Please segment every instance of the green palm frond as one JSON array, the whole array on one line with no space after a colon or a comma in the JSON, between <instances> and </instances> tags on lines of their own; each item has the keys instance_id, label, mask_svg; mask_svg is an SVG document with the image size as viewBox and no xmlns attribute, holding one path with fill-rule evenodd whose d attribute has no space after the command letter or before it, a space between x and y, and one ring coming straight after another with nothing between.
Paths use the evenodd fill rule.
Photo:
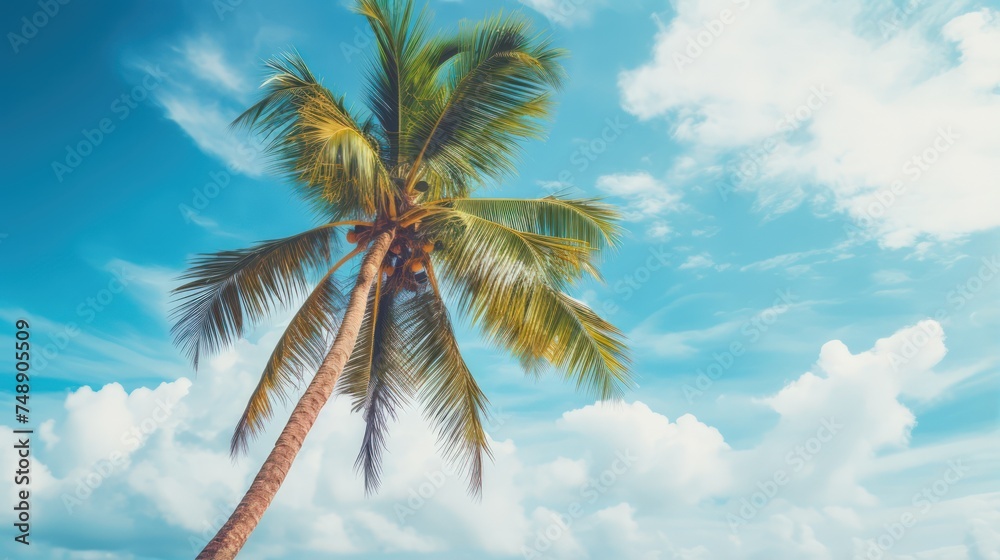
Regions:
<instances>
[{"instance_id":1,"label":"green palm frond","mask_svg":"<svg viewBox=\"0 0 1000 560\"><path fill-rule=\"evenodd\" d=\"M414 392L411 373L405 362L405 353L409 351L400 323L404 319L406 294L398 294L391 290L383 291L378 285L370 295L365 315L357 341L338 385L338 392L351 397L353 410L363 415L366 425L361 447L354 466L364 474L366 495L375 492L380 485L382 456L386 447L386 436L390 422L396 419L399 409L408 403Z\"/></svg>"},{"instance_id":2,"label":"green palm frond","mask_svg":"<svg viewBox=\"0 0 1000 560\"><path fill-rule=\"evenodd\" d=\"M206 353L215 353L227 347L274 310L277 305L291 300L307 291L309 274L329 264L330 252L333 241L334 224L328 224L287 238L263 242L252 248L203 255L195 260L186 274L180 279L189 281L173 291L176 306L172 314L174 339L197 369L200 357Z\"/></svg>"},{"instance_id":3,"label":"green palm frond","mask_svg":"<svg viewBox=\"0 0 1000 560\"><path fill-rule=\"evenodd\" d=\"M379 488L388 430L403 406L416 398L435 429L443 456L468 476L470 492L479 496L489 447L485 426L489 404L461 354L441 289L448 295L448 305L480 328L488 341L519 359L530 374L553 368L602 399L617 398L633 383L624 333L567 292L588 276L599 280L600 255L621 245L622 235L618 210L596 198L572 199L560 195L528 200L468 197L478 187L514 175L523 140L541 138L553 109L553 95L564 79L563 52L533 30L525 16L502 13L478 23L462 22L456 34L432 35L427 11L416 8L411 0L356 0L354 11L368 20L374 38L363 107L358 112L321 84L298 54L284 54L267 62L269 73L259 100L232 123L260 140L274 170L288 178L328 223L299 235L195 259L175 295L173 338L197 368L200 357L226 348L279 306L305 297L271 354L231 439L231 453L242 454L303 376L316 368L330 376L346 348L330 352L331 336L358 336L341 374L315 386L347 396L367 425L354 467L364 475L366 495ZM372 251L365 266L378 265L376 281L356 283L356 306L372 284L359 328L359 308L352 308L350 327L339 328L346 303L334 276L338 268L361 252ZM331 251L337 226L354 225L347 238L357 247L331 267Z\"/></svg>"},{"instance_id":4,"label":"green palm frond","mask_svg":"<svg viewBox=\"0 0 1000 560\"><path fill-rule=\"evenodd\" d=\"M553 48L548 40L533 33L529 20L516 14L501 14L476 24L464 24L457 36L457 52L449 63L444 84L437 94L422 103L412 120L412 152L402 154L412 163L410 181L430 168L436 176L451 178L439 196L465 196L469 185L513 175L519 151L518 140L539 137L543 131L538 121L547 117L551 109L549 93L561 84L564 74L558 60L565 54L562 50Z\"/></svg>"},{"instance_id":5,"label":"green palm frond","mask_svg":"<svg viewBox=\"0 0 1000 560\"><path fill-rule=\"evenodd\" d=\"M580 388L584 388L599 399L616 399L635 384L629 369L630 361L623 333L584 304L548 284L522 276L509 278L506 283L494 283L488 291L479 290L468 282L455 282L450 278L466 303L464 308L494 344L508 351L533 371L538 371L544 362L561 371Z\"/></svg>"},{"instance_id":6,"label":"green palm frond","mask_svg":"<svg viewBox=\"0 0 1000 560\"><path fill-rule=\"evenodd\" d=\"M623 334L583 304L563 293L563 287L585 271L596 274L590 259L593 251L587 243L577 240L523 232L480 217L469 219L469 214L462 214L463 226L447 228L444 219L451 221L451 209L428 218L429 227L438 227L444 236L445 250L434 255L435 262L440 263L441 275L450 287L458 307L483 329L492 342L509 351L525 364L536 370L540 362L549 363L601 398L616 398L633 383L628 369L629 361ZM499 219L513 225L523 224L527 217L508 215Z\"/></svg>"},{"instance_id":7,"label":"green palm frond","mask_svg":"<svg viewBox=\"0 0 1000 560\"><path fill-rule=\"evenodd\" d=\"M416 12L412 3L393 0L358 0L354 10L368 19L375 40L376 54L368 74L367 95L368 106L383 130L387 143L386 160L391 167L406 161L400 156L413 152L409 140L410 119L418 102L431 96L440 87L438 77L441 67L458 52L455 40L428 38L428 14L426 10Z\"/></svg>"},{"instance_id":8,"label":"green palm frond","mask_svg":"<svg viewBox=\"0 0 1000 560\"><path fill-rule=\"evenodd\" d=\"M263 83L264 94L261 100L238 117L233 124L259 134L266 141L265 148L275 170L293 181L308 201L332 219L371 216L391 198L393 192L387 171L381 159L382 147L374 126L353 116L342 98L338 98L320 84L297 54L286 54L266 62L273 74Z\"/></svg>"},{"instance_id":9,"label":"green palm frond","mask_svg":"<svg viewBox=\"0 0 1000 560\"><path fill-rule=\"evenodd\" d=\"M304 372L313 371L319 367L329 348L331 340L339 325L339 314L347 300L331 270L320 281L296 313L278 341L266 364L260 380L253 392L232 436L230 450L233 457L246 453L250 439L259 435L268 419L272 416L274 399L286 402L289 391L302 381Z\"/></svg>"},{"instance_id":10,"label":"green palm frond","mask_svg":"<svg viewBox=\"0 0 1000 560\"><path fill-rule=\"evenodd\" d=\"M464 198L446 201L457 211L476 216L521 231L547 236L581 241L596 249L616 248L620 245L623 233L619 224L620 214L614 206L607 204L596 198L580 199L571 199L553 195L539 199Z\"/></svg>"},{"instance_id":11,"label":"green palm frond","mask_svg":"<svg viewBox=\"0 0 1000 560\"><path fill-rule=\"evenodd\" d=\"M418 378L418 396L425 406L425 414L436 425L440 446L447 460L469 478L469 491L477 496L481 493L484 457L492 458L484 425L488 415L488 401L463 359L444 303L433 290L425 290L413 297L407 304L412 310L403 314L406 318L405 328L410 344L407 350L409 362Z\"/></svg>"},{"instance_id":12,"label":"green palm frond","mask_svg":"<svg viewBox=\"0 0 1000 560\"><path fill-rule=\"evenodd\" d=\"M506 275L503 269L490 268L490 257L503 261L503 266L516 268L519 274L560 285L578 278L585 273L598 274L591 262L595 252L586 242L572 238L551 236L519 229L503 222L518 222L524 219L492 221L487 213L463 212L456 203L453 207L443 207L429 215L421 226L445 243L448 249L440 258L445 261L450 275L466 277L477 284L479 290L486 291L497 282L504 282Z\"/></svg>"}]
</instances>

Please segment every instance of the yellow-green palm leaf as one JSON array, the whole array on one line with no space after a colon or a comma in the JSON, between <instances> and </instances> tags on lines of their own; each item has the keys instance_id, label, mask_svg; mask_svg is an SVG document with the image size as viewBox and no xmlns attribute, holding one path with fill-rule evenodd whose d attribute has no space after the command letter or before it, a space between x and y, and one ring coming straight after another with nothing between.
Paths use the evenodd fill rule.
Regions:
<instances>
[{"instance_id":1,"label":"yellow-green palm leaf","mask_svg":"<svg viewBox=\"0 0 1000 560\"><path fill-rule=\"evenodd\" d=\"M353 347L335 388L365 420L366 428L356 463L369 494L379 487L389 428L403 407L416 403L435 427L443 455L468 476L470 492L480 493L486 457L490 456L486 426L489 404L456 341L449 309L479 327L489 341L521 362L530 374L552 368L599 398L617 398L633 384L624 334L571 295L585 279L598 279L601 257L622 243L619 212L599 199L552 196L528 200L474 197L476 190L514 176L524 140L541 138L553 108L553 96L565 77L560 62L564 54L519 14L500 14L477 23L463 22L455 33L431 34L429 13L407 0L356 0L355 11L369 23L374 38L361 107L351 105L322 85L298 54L284 54L269 61L261 98L233 123L260 140L275 171L286 177L314 208L325 225L291 237L196 259L177 292L174 339L196 365L202 356L222 350L279 307L302 300L263 369L230 443L235 456L263 429L278 403L331 354L330 346L345 306L338 267L378 245L379 267ZM358 247L333 264L333 232L344 224L355 228L347 238ZM352 322L340 335L358 329L360 298ZM392 234L390 246L371 243ZM354 290L369 289L360 281Z\"/></svg>"}]
</instances>

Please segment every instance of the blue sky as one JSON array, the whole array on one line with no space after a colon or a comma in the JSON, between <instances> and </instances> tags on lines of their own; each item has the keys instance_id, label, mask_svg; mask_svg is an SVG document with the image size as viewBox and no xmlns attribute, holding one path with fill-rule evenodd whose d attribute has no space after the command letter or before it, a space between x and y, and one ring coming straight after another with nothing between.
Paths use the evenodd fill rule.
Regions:
<instances>
[{"instance_id":1,"label":"blue sky","mask_svg":"<svg viewBox=\"0 0 1000 560\"><path fill-rule=\"evenodd\" d=\"M433 442L417 413L400 419L380 496L366 500L352 467L361 429L340 401L329 406L273 508L248 546L248 558L419 557L680 558L879 558L993 559L1000 550L997 435L1000 395L996 341L1000 328L997 188L1000 110L1000 6L993 2L840 2L756 0L466 2L430 2L440 28L502 9L521 9L571 52L568 80L547 140L527 144L519 177L501 186L503 196L536 197L554 192L605 196L625 210L629 240L603 267L606 282L579 286L576 293L630 335L640 387L620 406L601 404L556 379L533 380L463 327L461 343L497 414L491 429L496 455L481 504L471 501L435 455ZM281 316L195 375L170 343L167 293L191 256L289 235L314 223L306 206L259 161L254 143L225 127L255 97L266 57L295 47L327 86L358 102L370 39L362 21L339 2L61 3L50 17L36 2L9 2L0 7L9 45L0 50L11 85L0 92L9 134L0 216L0 314L6 324L28 317L37 346L32 410L38 428L35 541L29 552L10 547L17 558L183 558L243 490L277 432L273 429L235 466L227 457L227 437L282 322ZM789 477L757 512L739 508L780 472ZM589 501L589 493L626 451L638 457ZM945 491L926 508L914 496L936 484ZM552 522L582 499L584 510L565 527ZM886 528L908 513L917 519L897 537ZM147 433L133 442L125 433L145 425ZM13 327L0 332L1 344L13 344ZM122 464L101 472L116 451ZM429 487L417 508L407 500ZM99 485L78 495L88 476ZM818 446L790 461L789 451Z\"/></svg>"}]
</instances>

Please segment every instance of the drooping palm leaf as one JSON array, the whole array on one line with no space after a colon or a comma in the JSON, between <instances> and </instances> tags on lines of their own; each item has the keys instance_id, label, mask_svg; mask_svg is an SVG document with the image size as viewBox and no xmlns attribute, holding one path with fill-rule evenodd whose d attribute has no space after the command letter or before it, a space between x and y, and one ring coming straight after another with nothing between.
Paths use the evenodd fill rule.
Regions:
<instances>
[{"instance_id":1,"label":"drooping palm leaf","mask_svg":"<svg viewBox=\"0 0 1000 560\"><path fill-rule=\"evenodd\" d=\"M447 459L469 478L469 492L479 496L482 486L484 458L491 458L485 426L488 414L488 401L463 359L445 306L439 295L430 289L424 289L407 302L405 330L408 334L408 360L417 376L419 398L424 403L426 416L436 425L440 446Z\"/></svg>"},{"instance_id":2,"label":"drooping palm leaf","mask_svg":"<svg viewBox=\"0 0 1000 560\"><path fill-rule=\"evenodd\" d=\"M235 457L246 453L250 439L260 434L266 422L272 416L274 399L286 403L289 391L303 379L304 372L312 372L319 366L326 354L339 323L339 313L347 302L332 271L322 278L291 320L277 343L266 364L260 380L253 392L232 436L230 447L231 455Z\"/></svg>"},{"instance_id":3,"label":"drooping palm leaf","mask_svg":"<svg viewBox=\"0 0 1000 560\"><path fill-rule=\"evenodd\" d=\"M444 243L448 248L441 258L445 260L450 274L488 281L480 286L480 290L489 290L492 283L504 280L504 270L490 269L490 257L502 259L504 266L517 267L521 274L531 275L558 285L577 278L585 272L598 275L590 263L595 251L586 242L571 238L551 236L518 229L499 221L490 220L487 213L477 213L460 210L456 204L433 213L426 218L423 226Z\"/></svg>"},{"instance_id":4,"label":"drooping palm leaf","mask_svg":"<svg viewBox=\"0 0 1000 560\"><path fill-rule=\"evenodd\" d=\"M293 300L307 290L309 274L329 264L334 224L328 224L287 238L263 242L251 248L200 256L181 279L189 281L174 290L176 306L172 314L174 339L197 368L202 353L215 353L227 347L281 304Z\"/></svg>"},{"instance_id":5,"label":"drooping palm leaf","mask_svg":"<svg viewBox=\"0 0 1000 560\"><path fill-rule=\"evenodd\" d=\"M571 238L551 238L507 228L481 217L471 220L465 219L465 228L443 229L447 250L435 254L435 261L440 263L441 274L452 289L457 306L482 328L491 340L534 369L543 360L575 379L578 386L585 386L600 398L616 398L632 383L628 368L629 363L623 334L582 303L566 295L562 290L564 285L584 271L592 272L589 246ZM524 218L507 216L509 223L523 222ZM559 240L566 244L552 243L551 239ZM434 217L429 224L436 225Z\"/></svg>"},{"instance_id":6,"label":"drooping palm leaf","mask_svg":"<svg viewBox=\"0 0 1000 560\"><path fill-rule=\"evenodd\" d=\"M366 425L361 447L354 466L364 475L366 494L374 493L380 485L382 456L386 448L386 437L390 423L396 419L398 412L412 397L414 385L411 371L406 365L405 353L409 351L401 325L404 303L408 296L391 290L382 290L378 284L370 295L366 312L357 341L340 380L338 392L348 395L352 400L352 408L364 417Z\"/></svg>"}]
</instances>

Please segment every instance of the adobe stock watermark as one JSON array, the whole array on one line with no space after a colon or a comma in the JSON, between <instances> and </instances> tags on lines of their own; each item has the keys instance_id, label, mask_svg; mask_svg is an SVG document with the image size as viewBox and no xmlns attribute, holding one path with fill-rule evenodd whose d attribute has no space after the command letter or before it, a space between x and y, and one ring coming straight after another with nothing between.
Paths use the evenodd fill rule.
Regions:
<instances>
[{"instance_id":1,"label":"adobe stock watermark","mask_svg":"<svg viewBox=\"0 0 1000 560\"><path fill-rule=\"evenodd\" d=\"M608 492L625 475L631 470L639 458L627 449L616 453L615 458L610 465L595 478L589 478L579 489L580 499L569 504L563 513L554 513L550 523L535 533L534 540L527 545L522 545L521 553L523 558L535 560L547 558L545 553L551 549L555 543L569 532L575 522L581 518L586 512L585 506L594 504L600 497Z\"/></svg>"},{"instance_id":2,"label":"adobe stock watermark","mask_svg":"<svg viewBox=\"0 0 1000 560\"><path fill-rule=\"evenodd\" d=\"M414 516L430 502L440 489L444 487L449 479L458 475L458 471L452 465L446 464L439 469L424 474L425 480L416 486L409 489L406 501L396 503L393 508L398 524L402 525L409 518Z\"/></svg>"},{"instance_id":3,"label":"adobe stock watermark","mask_svg":"<svg viewBox=\"0 0 1000 560\"><path fill-rule=\"evenodd\" d=\"M612 118L605 118L601 130L593 137L582 140L569 156L569 166L561 170L554 180L540 181L542 188L552 193L560 192L575 186L575 173L583 173L613 145L624 133L630 126L622 121L622 117L617 116Z\"/></svg>"},{"instance_id":4,"label":"adobe stock watermark","mask_svg":"<svg viewBox=\"0 0 1000 560\"><path fill-rule=\"evenodd\" d=\"M18 54L22 47L26 45L59 14L63 6L69 4L71 0L39 0L36 4L39 9L28 16L21 17L21 27L18 29L19 33L14 31L8 32L7 37L14 54Z\"/></svg>"},{"instance_id":5,"label":"adobe stock watermark","mask_svg":"<svg viewBox=\"0 0 1000 560\"><path fill-rule=\"evenodd\" d=\"M605 299L598 298L592 306L596 311L601 311L606 316L616 315L621 309L619 303L627 302L655 277L655 273L663 269L669 265L669 258L673 255L666 250L666 245L649 248L649 254L643 262L632 271L619 279L612 284L616 297Z\"/></svg>"},{"instance_id":6,"label":"adobe stock watermark","mask_svg":"<svg viewBox=\"0 0 1000 560\"><path fill-rule=\"evenodd\" d=\"M584 5L593 0L558 0L558 3L553 2L555 10L550 8L546 12L546 17L552 21L561 25L567 26L571 26L573 21L572 16Z\"/></svg>"},{"instance_id":7,"label":"adobe stock watermark","mask_svg":"<svg viewBox=\"0 0 1000 560\"><path fill-rule=\"evenodd\" d=\"M825 83L811 87L804 102L778 119L775 124L775 133L764 139L755 146L741 152L736 159L735 164L729 165L724 180L716 185L717 192L725 203L731 194L739 190L747 190L746 185L761 175L766 164L780 148L783 140L810 122L835 94Z\"/></svg>"},{"instance_id":8,"label":"adobe stock watermark","mask_svg":"<svg viewBox=\"0 0 1000 560\"><path fill-rule=\"evenodd\" d=\"M102 144L117 128L116 121L111 116L100 119L94 128L85 128L81 130L82 139L74 144L66 144L65 149L65 156L60 160L53 160L50 164L58 182L62 183L66 175L70 174L82 164L83 160L92 154L96 148ZM143 77L140 84L116 98L110 104L109 111L120 122L128 118L141 102L148 98L152 90L156 89L167 76L158 66Z\"/></svg>"},{"instance_id":9,"label":"adobe stock watermark","mask_svg":"<svg viewBox=\"0 0 1000 560\"><path fill-rule=\"evenodd\" d=\"M175 406L179 401L166 401L162 399L156 399L156 406L148 416L122 433L119 439L120 447L110 452L106 458L97 460L87 472L78 478L77 486L72 494L64 492L61 496L62 501L67 511L70 515L99 489L108 478L125 467L128 463L128 454L140 448L159 427L169 419Z\"/></svg>"},{"instance_id":10,"label":"adobe stock watermark","mask_svg":"<svg viewBox=\"0 0 1000 560\"><path fill-rule=\"evenodd\" d=\"M200 187L192 188L192 197L189 204L179 203L178 209L185 223L204 223L200 213L230 185L233 175L241 171L241 167L237 163L231 162L223 169L207 173L209 180ZM237 144L237 152L242 161L252 161L260 151L256 146L242 142Z\"/></svg>"},{"instance_id":11,"label":"adobe stock watermark","mask_svg":"<svg viewBox=\"0 0 1000 560\"><path fill-rule=\"evenodd\" d=\"M86 298L78 304L75 310L78 317L82 319L84 324L91 324L98 315L111 305L118 295L124 292L134 278L125 268L121 267L114 271L106 286L93 295ZM61 330L49 335L49 342L36 349L34 371L39 372L45 370L53 359L69 346L70 342L82 332L79 324L75 322L68 322Z\"/></svg>"},{"instance_id":12,"label":"adobe stock watermark","mask_svg":"<svg viewBox=\"0 0 1000 560\"><path fill-rule=\"evenodd\" d=\"M449 481L461 474L455 467L446 463L441 468L425 473L423 481L408 490L406 499L396 503L393 508L399 525L403 525L408 518L412 517L422 510ZM489 418L486 428L491 431L501 429L511 417L501 407L497 407Z\"/></svg>"},{"instance_id":13,"label":"adobe stock watermark","mask_svg":"<svg viewBox=\"0 0 1000 560\"><path fill-rule=\"evenodd\" d=\"M224 21L226 16L230 13L234 12L236 8L243 4L243 0L213 0L212 6L219 20Z\"/></svg>"},{"instance_id":14,"label":"adobe stock watermark","mask_svg":"<svg viewBox=\"0 0 1000 560\"><path fill-rule=\"evenodd\" d=\"M757 482L755 491L739 500L740 506L736 513L727 513L726 520L732 533L736 534L742 526L746 525L774 500L791 481L797 473L799 473L819 455L827 444L831 442L844 428L834 417L821 419L820 425L813 435L800 444L793 447L784 457L786 468L777 468L770 477Z\"/></svg>"},{"instance_id":15,"label":"adobe stock watermark","mask_svg":"<svg viewBox=\"0 0 1000 560\"><path fill-rule=\"evenodd\" d=\"M706 392L734 366L738 359L746 353L747 348L758 342L777 322L781 315L788 311L799 298L787 288L783 290L776 290L776 297L771 306L744 322L739 328L740 338L734 340L723 350L713 352L711 363L696 371L693 383L686 383L682 389L688 403L693 404L695 400Z\"/></svg>"},{"instance_id":16,"label":"adobe stock watermark","mask_svg":"<svg viewBox=\"0 0 1000 560\"><path fill-rule=\"evenodd\" d=\"M891 352L888 357L889 363L895 372L906 365L919 354L920 350L933 340L939 339L943 333L941 323L946 323L951 317L952 313L961 310L973 300L996 279L1000 276L1000 254L995 254L989 257L982 257L980 267L964 281L956 284L955 288L946 294L946 304L930 316L935 321L924 321L918 324L920 328L909 334L898 351Z\"/></svg>"},{"instance_id":17,"label":"adobe stock watermark","mask_svg":"<svg viewBox=\"0 0 1000 560\"><path fill-rule=\"evenodd\" d=\"M940 161L942 157L954 147L960 136L949 126L938 129L935 137L923 150L909 158L901 167L901 174L908 181L901 178L894 181L889 185L874 192L873 199L863 209L862 214L854 216L854 222L847 222L844 227L845 232L849 234L860 234L874 226L876 220L884 216L900 197L904 196L914 184L918 183L924 175Z\"/></svg>"},{"instance_id":18,"label":"adobe stock watermark","mask_svg":"<svg viewBox=\"0 0 1000 560\"><path fill-rule=\"evenodd\" d=\"M910 0L902 6L896 6L894 2L890 7L889 13L878 20L877 25L883 39L888 40L904 29L904 24L911 19L914 14L925 5L926 0Z\"/></svg>"},{"instance_id":19,"label":"adobe stock watermark","mask_svg":"<svg viewBox=\"0 0 1000 560\"><path fill-rule=\"evenodd\" d=\"M718 40L728 27L737 21L739 12L731 8L723 8L716 17L704 22L695 34L689 38L683 51L674 51L672 58L678 71L682 71L689 66ZM731 0L732 5L744 12L751 4L750 0Z\"/></svg>"},{"instance_id":20,"label":"adobe stock watermark","mask_svg":"<svg viewBox=\"0 0 1000 560\"><path fill-rule=\"evenodd\" d=\"M234 502L214 507L215 514L212 518L204 520L204 529L196 536L190 536L188 540L192 553L198 554L210 541L221 528L225 525L232 513L238 506L240 502Z\"/></svg>"},{"instance_id":21,"label":"adobe stock watermark","mask_svg":"<svg viewBox=\"0 0 1000 560\"><path fill-rule=\"evenodd\" d=\"M911 507L903 512L895 519L884 524L882 533L866 541L861 552L855 554L855 560L882 560L885 556L921 519L926 517L929 512L950 493L951 489L966 477L970 470L968 466L964 465L960 458L947 462L947 467L940 477L913 494L911 501Z\"/></svg>"},{"instance_id":22,"label":"adobe stock watermark","mask_svg":"<svg viewBox=\"0 0 1000 560\"><path fill-rule=\"evenodd\" d=\"M353 29L354 33L350 42L345 41L341 41L340 45L340 49L347 63L352 63L355 56L362 55L375 39L371 27L357 25Z\"/></svg>"},{"instance_id":23,"label":"adobe stock watermark","mask_svg":"<svg viewBox=\"0 0 1000 560\"><path fill-rule=\"evenodd\" d=\"M981 293L983 289L1000 275L1000 254L995 254L989 257L980 258L982 264L978 270L964 281L956 285L946 296L947 301L955 311L961 310Z\"/></svg>"}]
</instances>

